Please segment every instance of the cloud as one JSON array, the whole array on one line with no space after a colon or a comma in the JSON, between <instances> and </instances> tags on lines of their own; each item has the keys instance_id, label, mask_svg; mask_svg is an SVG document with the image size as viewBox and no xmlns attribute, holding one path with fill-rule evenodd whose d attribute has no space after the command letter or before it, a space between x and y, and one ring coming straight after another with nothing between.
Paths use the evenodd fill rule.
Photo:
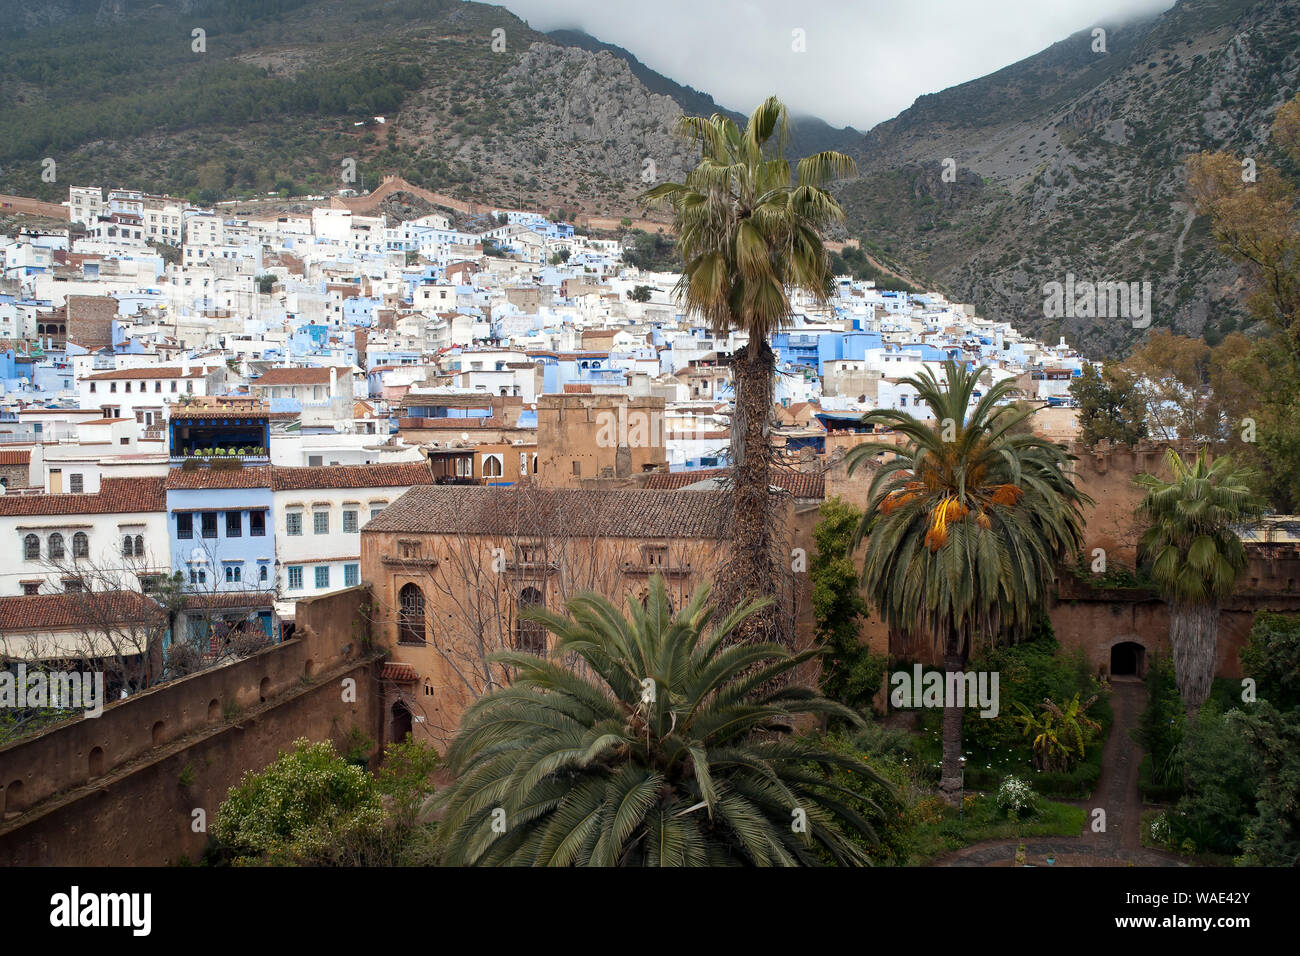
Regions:
<instances>
[{"instance_id":1,"label":"cloud","mask_svg":"<svg viewBox=\"0 0 1300 956\"><path fill-rule=\"evenodd\" d=\"M813 114L833 124L867 129L907 108L916 97L981 77L1036 53L1078 31L1119 23L1136 16L1153 14L1172 7L1173 0L865 0L804 0L799 5L777 0L506 0L500 4L541 32L570 27L626 49L651 68L684 85L709 93L722 105L747 114L763 97L776 92L796 114ZM795 30L804 30L806 52L795 52Z\"/></svg>"}]
</instances>

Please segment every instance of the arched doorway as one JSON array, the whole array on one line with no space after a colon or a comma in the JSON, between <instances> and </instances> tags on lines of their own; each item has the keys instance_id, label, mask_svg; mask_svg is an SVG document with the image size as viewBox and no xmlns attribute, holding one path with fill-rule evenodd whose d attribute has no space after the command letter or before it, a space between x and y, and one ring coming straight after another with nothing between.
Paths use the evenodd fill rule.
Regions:
<instances>
[{"instance_id":1,"label":"arched doorway","mask_svg":"<svg viewBox=\"0 0 1300 956\"><path fill-rule=\"evenodd\" d=\"M392 720L392 742L399 743L403 742L412 731L413 721L411 711L405 701L399 700L393 704L391 712Z\"/></svg>"},{"instance_id":2,"label":"arched doorway","mask_svg":"<svg viewBox=\"0 0 1300 956\"><path fill-rule=\"evenodd\" d=\"M1111 678L1122 677L1142 678L1145 673L1145 648L1140 644L1129 640L1112 645L1110 659L1110 674Z\"/></svg>"}]
</instances>

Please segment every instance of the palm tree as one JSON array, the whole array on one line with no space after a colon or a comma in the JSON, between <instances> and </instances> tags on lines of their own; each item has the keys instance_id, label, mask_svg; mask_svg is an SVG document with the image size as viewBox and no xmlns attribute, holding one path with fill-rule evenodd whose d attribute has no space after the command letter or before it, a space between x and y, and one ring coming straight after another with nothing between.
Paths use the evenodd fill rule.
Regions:
<instances>
[{"instance_id":1,"label":"palm tree","mask_svg":"<svg viewBox=\"0 0 1300 956\"><path fill-rule=\"evenodd\" d=\"M449 865L815 865L826 862L860 866L870 861L844 830L874 841L873 827L850 806L861 795L830 782L826 773L835 767L880 785L869 766L789 734L794 714L831 715L862 723L853 712L802 687L763 688L816 653L791 654L777 644L732 644L727 638L759 605L750 602L717 621L705 586L697 590L686 607L674 616L661 577L654 577L644 604L630 598L627 618L602 596L584 593L569 602L567 617L539 608L527 612L557 636L551 660L516 651L496 656L516 671L515 683L478 700L467 712L447 757L456 782L436 799L445 814L437 832L442 862Z\"/></svg>"},{"instance_id":2,"label":"palm tree","mask_svg":"<svg viewBox=\"0 0 1300 956\"><path fill-rule=\"evenodd\" d=\"M1150 563L1150 575L1170 609L1170 641L1177 685L1189 718L1194 718L1208 697L1216 665L1219 605L1232 592L1239 574L1248 564L1244 545L1232 528L1262 513L1265 507L1248 486L1249 472L1235 470L1226 457L1208 464L1206 447L1200 449L1193 465L1186 464L1174 449L1168 449L1165 460L1173 479L1167 482L1147 473L1134 479L1146 494L1136 513L1149 523L1139 542L1139 560Z\"/></svg>"},{"instance_id":3,"label":"palm tree","mask_svg":"<svg viewBox=\"0 0 1300 956\"><path fill-rule=\"evenodd\" d=\"M1060 557L1082 546L1082 506L1092 501L1075 487L1068 473L1069 454L1020 427L1033 410L1003 404L1014 384L1005 378L975 399L984 367L971 370L950 360L944 364L946 386L928 368L905 380L929 409L934 422L921 421L902 411L877 408L862 417L865 424L887 426L906 439L906 444L869 443L853 448L847 456L849 472L883 452L895 456L878 465L856 541L867 539L862 584L891 630L927 641L942 653L946 672L962 671L973 652L1002 639L1018 639L1028 628L1046 598ZM945 699L941 792L954 803L959 789L963 710Z\"/></svg>"},{"instance_id":4,"label":"palm tree","mask_svg":"<svg viewBox=\"0 0 1300 956\"><path fill-rule=\"evenodd\" d=\"M769 493L775 357L767 340L793 317L789 291L798 289L819 306L828 306L833 272L819 232L845 215L825 186L832 180L852 174L856 166L848 156L828 150L799 160L793 171L783 152L788 130L786 106L771 96L752 113L743 131L725 115L680 118L679 132L701 146L702 158L683 183L665 182L640 197L644 206L672 208L684 269L677 288L688 313L700 314L715 334L726 335L733 329L745 332L749 343L734 354L731 366L736 395L731 431L733 478L733 547L725 582L728 607L746 597L777 593L779 560L775 553ZM771 608L744 626L745 639L768 639L779 625Z\"/></svg>"}]
</instances>

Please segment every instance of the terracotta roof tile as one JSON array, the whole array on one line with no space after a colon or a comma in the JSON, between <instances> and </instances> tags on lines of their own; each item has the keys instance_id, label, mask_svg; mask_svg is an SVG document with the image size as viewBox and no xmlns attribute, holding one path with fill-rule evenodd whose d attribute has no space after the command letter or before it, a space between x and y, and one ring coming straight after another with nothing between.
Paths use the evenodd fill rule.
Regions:
<instances>
[{"instance_id":1,"label":"terracotta roof tile","mask_svg":"<svg viewBox=\"0 0 1300 956\"><path fill-rule=\"evenodd\" d=\"M250 590L226 591L186 594L185 599L185 607L190 608L203 609L260 608L271 607L275 600L275 593L270 591Z\"/></svg>"},{"instance_id":2,"label":"terracotta roof tile","mask_svg":"<svg viewBox=\"0 0 1300 956\"><path fill-rule=\"evenodd\" d=\"M368 531L427 533L516 534L562 536L726 538L728 531L732 496L724 492L698 492L585 489L544 489L533 486L414 486L364 527Z\"/></svg>"},{"instance_id":3,"label":"terracotta roof tile","mask_svg":"<svg viewBox=\"0 0 1300 956\"><path fill-rule=\"evenodd\" d=\"M274 367L269 369L258 378L250 382L250 387L267 386L315 385L328 384L331 368ZM349 373L346 368L337 368L336 373L338 378L346 377Z\"/></svg>"},{"instance_id":4,"label":"terracotta roof tile","mask_svg":"<svg viewBox=\"0 0 1300 956\"><path fill-rule=\"evenodd\" d=\"M165 510L164 479L160 477L110 478L101 478L100 491L96 493L74 494L68 493L0 496L0 516L135 513Z\"/></svg>"},{"instance_id":5,"label":"terracotta roof tile","mask_svg":"<svg viewBox=\"0 0 1300 956\"><path fill-rule=\"evenodd\" d=\"M178 467L171 468L165 482L167 490L239 489L260 488L271 488L271 466L249 466L235 469L218 469L203 467L188 471Z\"/></svg>"},{"instance_id":6,"label":"terracotta roof tile","mask_svg":"<svg viewBox=\"0 0 1300 956\"><path fill-rule=\"evenodd\" d=\"M418 679L418 675L413 665L407 663L387 662L382 666L381 679L403 682L413 682Z\"/></svg>"},{"instance_id":7,"label":"terracotta roof tile","mask_svg":"<svg viewBox=\"0 0 1300 956\"><path fill-rule=\"evenodd\" d=\"M272 486L275 490L388 487L432 484L432 477L428 466L423 462L318 467L273 467Z\"/></svg>"},{"instance_id":8,"label":"terracotta roof tile","mask_svg":"<svg viewBox=\"0 0 1300 956\"><path fill-rule=\"evenodd\" d=\"M180 367L147 367L119 369L82 376L81 381L127 380L146 379L201 378L205 374L202 366L192 367L187 373Z\"/></svg>"},{"instance_id":9,"label":"terracotta roof tile","mask_svg":"<svg viewBox=\"0 0 1300 956\"><path fill-rule=\"evenodd\" d=\"M825 480L822 474L806 473L773 467L770 473L771 483L797 498L825 498ZM716 468L664 473L653 473L646 480L644 487L651 490L666 490L681 489L706 479L727 477L731 470L727 468Z\"/></svg>"},{"instance_id":10,"label":"terracotta roof tile","mask_svg":"<svg viewBox=\"0 0 1300 956\"><path fill-rule=\"evenodd\" d=\"M157 603L137 592L123 590L0 597L0 632L23 632L98 627L107 623L146 622L162 618L163 610Z\"/></svg>"},{"instance_id":11,"label":"terracotta roof tile","mask_svg":"<svg viewBox=\"0 0 1300 956\"><path fill-rule=\"evenodd\" d=\"M166 480L166 489L173 490L231 489L236 488L268 488L279 491L298 490L384 487L400 487L432 484L432 479L428 466L423 462L396 463L361 465L287 467L265 465L231 469L201 468L189 471L173 467Z\"/></svg>"},{"instance_id":12,"label":"terracotta roof tile","mask_svg":"<svg viewBox=\"0 0 1300 956\"><path fill-rule=\"evenodd\" d=\"M0 465L29 465L30 461L31 449L18 449L16 450L0 450Z\"/></svg>"}]
</instances>

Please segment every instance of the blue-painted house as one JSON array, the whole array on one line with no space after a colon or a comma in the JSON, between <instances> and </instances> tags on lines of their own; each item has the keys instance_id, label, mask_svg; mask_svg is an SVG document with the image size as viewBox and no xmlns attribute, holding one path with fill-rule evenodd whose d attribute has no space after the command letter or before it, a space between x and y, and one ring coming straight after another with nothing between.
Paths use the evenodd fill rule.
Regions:
<instances>
[{"instance_id":1,"label":"blue-painted house","mask_svg":"<svg viewBox=\"0 0 1300 956\"><path fill-rule=\"evenodd\" d=\"M279 639L274 609L276 574L269 440L269 420L266 405L253 402L176 406L169 424L171 467L165 486L169 542L173 571L179 573L187 599L177 629L178 639L185 634L208 656L220 655L228 643L245 641L259 632L266 638Z\"/></svg>"}]
</instances>

